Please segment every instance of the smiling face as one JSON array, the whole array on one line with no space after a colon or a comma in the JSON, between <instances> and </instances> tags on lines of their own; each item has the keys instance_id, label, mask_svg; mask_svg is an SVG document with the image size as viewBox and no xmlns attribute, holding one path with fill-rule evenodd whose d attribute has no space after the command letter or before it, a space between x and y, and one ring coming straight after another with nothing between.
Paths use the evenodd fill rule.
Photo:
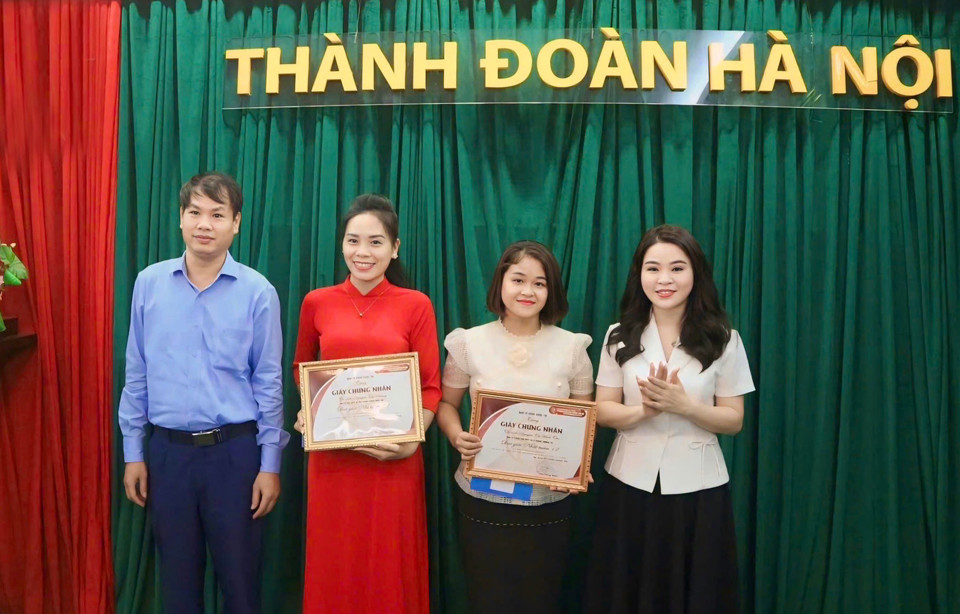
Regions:
<instances>
[{"instance_id":1,"label":"smiling face","mask_svg":"<svg viewBox=\"0 0 960 614\"><path fill-rule=\"evenodd\" d=\"M180 210L180 225L186 248L191 256L204 260L216 260L224 257L239 229L241 213L234 214L229 202L220 203L203 194L195 192L190 195L189 203Z\"/></svg>"},{"instance_id":2,"label":"smiling face","mask_svg":"<svg viewBox=\"0 0 960 614\"><path fill-rule=\"evenodd\" d=\"M397 258L400 243L399 239L391 239L384 225L374 213L362 213L353 217L347 224L342 245L343 255L351 276L351 281L360 292L365 294L378 285L383 279L391 260Z\"/></svg>"},{"instance_id":3,"label":"smiling face","mask_svg":"<svg viewBox=\"0 0 960 614\"><path fill-rule=\"evenodd\" d=\"M693 268L689 256L675 243L657 242L647 249L642 259L641 285L644 293L655 309L665 313L678 311L683 313L694 284Z\"/></svg>"},{"instance_id":4,"label":"smiling face","mask_svg":"<svg viewBox=\"0 0 960 614\"><path fill-rule=\"evenodd\" d=\"M505 310L504 318L516 318L523 321L532 318L539 319L540 312L546 304L548 293L548 281L542 264L536 259L526 255L515 264L510 265L503 277L501 287L501 297Z\"/></svg>"}]
</instances>

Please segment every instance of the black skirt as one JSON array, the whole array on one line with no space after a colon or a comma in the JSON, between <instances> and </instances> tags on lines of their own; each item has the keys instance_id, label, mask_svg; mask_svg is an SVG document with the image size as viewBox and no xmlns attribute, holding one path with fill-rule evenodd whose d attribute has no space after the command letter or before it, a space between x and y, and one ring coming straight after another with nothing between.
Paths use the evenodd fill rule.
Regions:
<instances>
[{"instance_id":1,"label":"black skirt","mask_svg":"<svg viewBox=\"0 0 960 614\"><path fill-rule=\"evenodd\" d=\"M472 614L556 614L561 611L560 598L570 538L570 517L573 504L572 497L539 506L522 506L488 502L458 491L460 542Z\"/></svg>"},{"instance_id":2,"label":"black skirt","mask_svg":"<svg viewBox=\"0 0 960 614\"><path fill-rule=\"evenodd\" d=\"M658 482L653 494L631 487L609 475L603 485L598 503L598 513L583 610L585 614L738 614L740 610L736 542L729 485L679 495L661 495Z\"/></svg>"}]
</instances>

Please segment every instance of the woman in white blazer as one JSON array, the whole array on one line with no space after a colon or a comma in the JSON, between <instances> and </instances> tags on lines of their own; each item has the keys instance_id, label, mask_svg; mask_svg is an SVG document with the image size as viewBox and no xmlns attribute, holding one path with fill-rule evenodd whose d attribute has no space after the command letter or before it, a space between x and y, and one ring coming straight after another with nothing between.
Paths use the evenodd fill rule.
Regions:
<instances>
[{"instance_id":1,"label":"woman in white blazer","mask_svg":"<svg viewBox=\"0 0 960 614\"><path fill-rule=\"evenodd\" d=\"M742 342L721 307L709 264L698 242L683 228L663 224L647 232L636 249L621 305L620 320L608 329L601 355L597 384L598 424L619 430L605 466L609 476L601 489L596 530L585 599L585 612L683 614L739 612L737 557L728 475L716 433L739 433L743 418L743 395L755 389Z\"/></svg>"}]
</instances>

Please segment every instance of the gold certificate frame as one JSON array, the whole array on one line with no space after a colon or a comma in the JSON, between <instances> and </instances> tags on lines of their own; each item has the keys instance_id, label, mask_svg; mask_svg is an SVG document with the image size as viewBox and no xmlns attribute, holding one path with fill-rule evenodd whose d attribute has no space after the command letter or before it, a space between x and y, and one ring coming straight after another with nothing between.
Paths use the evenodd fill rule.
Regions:
<instances>
[{"instance_id":1,"label":"gold certificate frame","mask_svg":"<svg viewBox=\"0 0 960 614\"><path fill-rule=\"evenodd\" d=\"M596 408L593 402L554 398L478 389L471 416L470 433L478 436L483 444L480 453L467 462L466 475L539 485L559 487L578 492L586 492L596 428Z\"/></svg>"},{"instance_id":2,"label":"gold certificate frame","mask_svg":"<svg viewBox=\"0 0 960 614\"><path fill-rule=\"evenodd\" d=\"M350 448L387 443L421 442L425 441L418 353L407 353L346 359L307 362L299 364L301 402L305 417L304 450L315 451Z\"/></svg>"}]
</instances>

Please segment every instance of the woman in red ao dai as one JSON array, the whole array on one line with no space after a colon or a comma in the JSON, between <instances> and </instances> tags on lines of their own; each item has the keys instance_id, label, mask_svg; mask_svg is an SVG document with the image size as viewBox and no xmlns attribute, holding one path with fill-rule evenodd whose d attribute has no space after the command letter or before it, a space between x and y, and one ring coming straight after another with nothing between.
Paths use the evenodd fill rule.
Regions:
<instances>
[{"instance_id":1,"label":"woman in red ao dai","mask_svg":"<svg viewBox=\"0 0 960 614\"><path fill-rule=\"evenodd\" d=\"M488 293L487 306L500 319L482 326L451 331L445 340L448 356L443 375L442 397L437 414L438 425L465 461L480 453L481 441L463 429L458 409L468 390L472 399L479 388L546 396L589 400L592 396L592 366L586 351L591 341L588 335L570 333L553 325L567 313L568 306L557 260L544 245L526 240L509 246L499 261ZM513 612L554 614L562 610L559 602L569 542L571 504L568 493L535 485L527 497L503 496L474 489L477 484L464 475L464 462L456 473L461 548L470 591L471 610L477 614Z\"/></svg>"},{"instance_id":2,"label":"woman in red ao dai","mask_svg":"<svg viewBox=\"0 0 960 614\"><path fill-rule=\"evenodd\" d=\"M718 614L739 612L737 557L728 475L716 433L735 434L742 428L745 394L755 390L739 333L729 327L704 252L687 230L666 224L647 231L636 250L621 304L621 320L609 328L603 347L597 381L598 424L619 430L605 466L610 477L602 484L584 611L609 613Z\"/></svg>"},{"instance_id":3,"label":"woman in red ao dai","mask_svg":"<svg viewBox=\"0 0 960 614\"><path fill-rule=\"evenodd\" d=\"M304 613L326 613L429 614L427 529L422 452L418 443L384 444L373 447L315 452L309 454ZM431 424L440 396L439 352L434 311L427 296L409 288L397 260L399 248L398 219L390 201L374 194L357 197L346 214L342 252L350 274L344 283L312 291L305 297L301 310L294 367L297 378L299 362L413 352L419 355L425 429ZM295 428L303 433L304 422L301 410Z\"/></svg>"}]
</instances>

